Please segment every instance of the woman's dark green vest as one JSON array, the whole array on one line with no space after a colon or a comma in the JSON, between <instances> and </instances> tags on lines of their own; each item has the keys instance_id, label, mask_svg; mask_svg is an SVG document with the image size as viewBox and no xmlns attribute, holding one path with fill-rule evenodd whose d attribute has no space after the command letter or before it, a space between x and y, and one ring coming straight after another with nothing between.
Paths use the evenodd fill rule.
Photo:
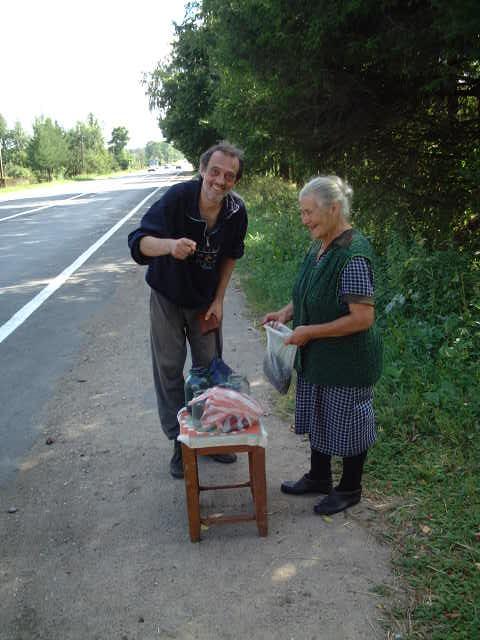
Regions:
<instances>
[{"instance_id":1,"label":"woman's dark green vest","mask_svg":"<svg viewBox=\"0 0 480 640\"><path fill-rule=\"evenodd\" d=\"M316 261L320 246L319 241L314 241L300 268L294 283L292 295L293 305L293 327L330 322L349 313L348 304L338 301L338 296L341 274L347 263L353 257L360 256L366 258L374 269L374 253L370 244L362 235L355 231L351 234L345 234L334 240L321 260ZM374 322L368 330L346 336L317 339L309 341L305 346L298 349L295 365L296 370L309 382L320 385L360 387L373 385L380 378L382 367L382 343ZM348 242L341 241L348 237Z\"/></svg>"}]
</instances>

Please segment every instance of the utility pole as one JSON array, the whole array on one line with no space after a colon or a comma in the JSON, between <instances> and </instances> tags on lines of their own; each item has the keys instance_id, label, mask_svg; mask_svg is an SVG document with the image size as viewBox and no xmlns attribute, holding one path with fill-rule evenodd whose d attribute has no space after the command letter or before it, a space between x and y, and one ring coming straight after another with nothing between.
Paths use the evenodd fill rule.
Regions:
<instances>
[{"instance_id":1,"label":"utility pole","mask_svg":"<svg viewBox=\"0 0 480 640\"><path fill-rule=\"evenodd\" d=\"M2 145L0 141L0 186L2 187L6 187L6 181L4 173L3 163L2 154Z\"/></svg>"},{"instance_id":2,"label":"utility pole","mask_svg":"<svg viewBox=\"0 0 480 640\"><path fill-rule=\"evenodd\" d=\"M84 174L84 148L83 137L83 133L82 131L80 135L80 139L81 147L80 145L81 153L81 160L82 174Z\"/></svg>"}]
</instances>

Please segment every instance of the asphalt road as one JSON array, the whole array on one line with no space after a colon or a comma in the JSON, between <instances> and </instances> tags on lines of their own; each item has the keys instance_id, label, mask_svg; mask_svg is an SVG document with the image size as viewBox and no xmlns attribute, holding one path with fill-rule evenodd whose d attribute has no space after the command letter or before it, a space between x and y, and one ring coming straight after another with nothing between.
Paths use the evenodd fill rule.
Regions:
<instances>
[{"instance_id":1,"label":"asphalt road","mask_svg":"<svg viewBox=\"0 0 480 640\"><path fill-rule=\"evenodd\" d=\"M177 175L144 173L127 177L83 183L52 189L44 188L33 193L29 191L0 197L0 352L1 374L0 381L0 486L4 486L15 474L24 456L38 437L42 414L56 380L66 371L71 369L75 354L86 337L85 330L88 318L108 302L121 282L126 263L130 260L126 237L133 224L167 187L182 178Z\"/></svg>"}]
</instances>

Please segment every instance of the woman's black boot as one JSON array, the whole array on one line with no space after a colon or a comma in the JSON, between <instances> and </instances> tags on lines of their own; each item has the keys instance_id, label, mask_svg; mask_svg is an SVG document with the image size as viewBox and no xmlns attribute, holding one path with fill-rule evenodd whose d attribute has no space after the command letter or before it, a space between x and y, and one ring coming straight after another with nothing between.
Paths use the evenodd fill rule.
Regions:
<instances>
[{"instance_id":1,"label":"woman's black boot","mask_svg":"<svg viewBox=\"0 0 480 640\"><path fill-rule=\"evenodd\" d=\"M335 487L326 498L314 506L314 512L319 515L333 515L359 503L360 502L362 489L360 488L355 491L345 492L338 491Z\"/></svg>"},{"instance_id":2,"label":"woman's black boot","mask_svg":"<svg viewBox=\"0 0 480 640\"><path fill-rule=\"evenodd\" d=\"M311 448L311 467L310 471L297 481L284 481L281 485L281 492L293 495L301 495L310 493L321 494L327 494L332 490L331 467L331 456L324 454Z\"/></svg>"},{"instance_id":3,"label":"woman's black boot","mask_svg":"<svg viewBox=\"0 0 480 640\"><path fill-rule=\"evenodd\" d=\"M324 499L314 506L314 512L319 515L333 515L359 503L361 499L362 490L361 481L364 463L367 456L367 450L356 456L343 458L343 472L341 480L338 486L332 490L330 494Z\"/></svg>"}]
</instances>

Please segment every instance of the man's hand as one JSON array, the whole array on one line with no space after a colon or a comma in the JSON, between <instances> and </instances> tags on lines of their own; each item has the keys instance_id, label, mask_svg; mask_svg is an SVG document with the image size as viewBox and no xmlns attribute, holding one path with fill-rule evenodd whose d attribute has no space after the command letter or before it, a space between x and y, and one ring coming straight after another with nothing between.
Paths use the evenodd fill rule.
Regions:
<instances>
[{"instance_id":1,"label":"man's hand","mask_svg":"<svg viewBox=\"0 0 480 640\"><path fill-rule=\"evenodd\" d=\"M190 239L186 238L182 238L175 240L171 240L172 244L171 248L170 253L173 257L180 260L184 260L189 257L195 252L196 248L196 242Z\"/></svg>"},{"instance_id":2,"label":"man's hand","mask_svg":"<svg viewBox=\"0 0 480 640\"><path fill-rule=\"evenodd\" d=\"M223 317L223 302L220 300L214 299L207 311L204 319L208 321L211 315L215 315L219 323L220 323Z\"/></svg>"},{"instance_id":3,"label":"man's hand","mask_svg":"<svg viewBox=\"0 0 480 640\"><path fill-rule=\"evenodd\" d=\"M151 257L157 257L171 255L177 259L184 260L194 253L196 249L196 242L187 238L181 238L177 240L168 238L159 238L152 236L145 236L140 239L139 249L144 256Z\"/></svg>"}]
</instances>

